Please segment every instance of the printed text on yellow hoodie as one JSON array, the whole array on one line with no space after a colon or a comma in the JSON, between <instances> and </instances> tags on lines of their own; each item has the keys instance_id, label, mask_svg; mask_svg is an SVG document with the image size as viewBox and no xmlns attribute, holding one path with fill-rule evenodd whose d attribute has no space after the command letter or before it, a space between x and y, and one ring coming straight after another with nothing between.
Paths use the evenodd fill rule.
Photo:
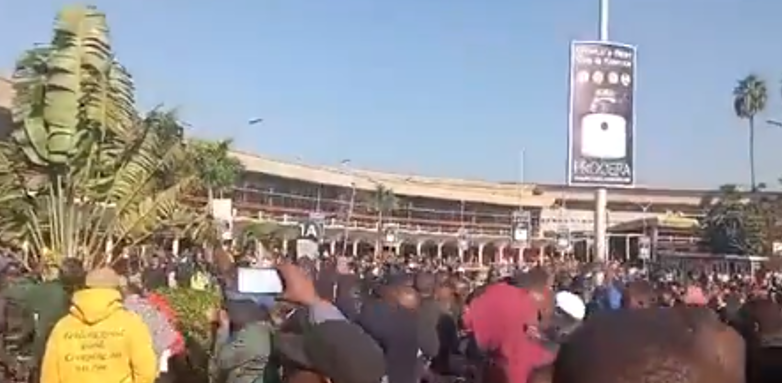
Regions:
<instances>
[{"instance_id":1,"label":"printed text on yellow hoodie","mask_svg":"<svg viewBox=\"0 0 782 383\"><path fill-rule=\"evenodd\" d=\"M153 383L156 377L158 364L153 349L151 336L142 319L135 314L123 308L120 294L116 289L98 288L89 288L75 293L69 315L61 319L53 329L48 340L41 368L41 383Z\"/></svg>"}]
</instances>

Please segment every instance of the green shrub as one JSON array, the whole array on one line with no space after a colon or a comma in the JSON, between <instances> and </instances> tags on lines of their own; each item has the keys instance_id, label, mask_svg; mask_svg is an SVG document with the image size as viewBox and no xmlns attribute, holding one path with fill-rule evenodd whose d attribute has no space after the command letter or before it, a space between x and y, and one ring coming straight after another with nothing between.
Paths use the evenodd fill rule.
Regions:
<instances>
[{"instance_id":1,"label":"green shrub","mask_svg":"<svg viewBox=\"0 0 782 383\"><path fill-rule=\"evenodd\" d=\"M176 314L178 321L177 325L185 340L187 355L187 366L177 372L177 381L192 383L203 382L208 382L208 371L211 349L212 325L207 319L206 312L211 309L218 308L220 304L220 293L213 290L202 291L186 288L174 288L172 289L162 289L157 291L166 298Z\"/></svg>"},{"instance_id":2,"label":"green shrub","mask_svg":"<svg viewBox=\"0 0 782 383\"><path fill-rule=\"evenodd\" d=\"M206 318L205 314L209 309L219 308L220 304L220 296L218 292L213 290L203 291L185 288L174 288L172 289L163 289L159 291L168 301L177 316L179 329L186 338L190 338L196 341L203 346L208 346L210 341L212 325Z\"/></svg>"}]
</instances>

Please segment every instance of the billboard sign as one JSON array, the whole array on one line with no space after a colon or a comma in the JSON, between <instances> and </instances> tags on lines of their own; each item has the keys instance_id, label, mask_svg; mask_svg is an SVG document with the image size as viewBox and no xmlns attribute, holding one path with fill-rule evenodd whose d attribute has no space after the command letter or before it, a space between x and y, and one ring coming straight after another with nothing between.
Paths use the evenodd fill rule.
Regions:
<instances>
[{"instance_id":1,"label":"billboard sign","mask_svg":"<svg viewBox=\"0 0 782 383\"><path fill-rule=\"evenodd\" d=\"M632 46L610 42L596 42L574 41L571 46L568 151L568 184L573 186L632 187L635 182L635 118L636 48Z\"/></svg>"}]
</instances>

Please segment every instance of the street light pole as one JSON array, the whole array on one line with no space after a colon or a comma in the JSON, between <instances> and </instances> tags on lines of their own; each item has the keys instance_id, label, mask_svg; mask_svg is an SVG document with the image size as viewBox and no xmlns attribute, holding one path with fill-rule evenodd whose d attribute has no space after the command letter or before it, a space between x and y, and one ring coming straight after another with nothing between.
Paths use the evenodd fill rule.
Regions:
<instances>
[{"instance_id":1,"label":"street light pole","mask_svg":"<svg viewBox=\"0 0 782 383\"><path fill-rule=\"evenodd\" d=\"M348 210L346 216L346 222L344 222L344 226L342 255L347 257L347 250L349 239L349 234L353 211L355 203L356 191L356 184L351 170L349 166L351 162L350 159L343 159L340 164L343 168L343 171L351 176L351 194L349 202Z\"/></svg>"},{"instance_id":2,"label":"street light pole","mask_svg":"<svg viewBox=\"0 0 782 383\"><path fill-rule=\"evenodd\" d=\"M607 189L603 187L596 189L595 196L594 235L595 243L595 260L599 262L603 262L607 260L606 238L607 224L606 220L607 198ZM599 35L599 40L606 43L609 39L609 0L600 0Z\"/></svg>"}]
</instances>

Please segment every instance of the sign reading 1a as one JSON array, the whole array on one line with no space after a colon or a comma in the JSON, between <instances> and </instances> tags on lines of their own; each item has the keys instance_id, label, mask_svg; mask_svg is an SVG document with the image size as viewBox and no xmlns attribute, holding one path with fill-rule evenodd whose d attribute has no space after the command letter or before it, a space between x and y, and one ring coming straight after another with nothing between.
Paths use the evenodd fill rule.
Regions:
<instances>
[{"instance_id":1,"label":"sign reading 1a","mask_svg":"<svg viewBox=\"0 0 782 383\"><path fill-rule=\"evenodd\" d=\"M299 225L300 231L300 238L312 239L317 241L323 238L325 226L323 220L319 219L310 219L303 222Z\"/></svg>"}]
</instances>

